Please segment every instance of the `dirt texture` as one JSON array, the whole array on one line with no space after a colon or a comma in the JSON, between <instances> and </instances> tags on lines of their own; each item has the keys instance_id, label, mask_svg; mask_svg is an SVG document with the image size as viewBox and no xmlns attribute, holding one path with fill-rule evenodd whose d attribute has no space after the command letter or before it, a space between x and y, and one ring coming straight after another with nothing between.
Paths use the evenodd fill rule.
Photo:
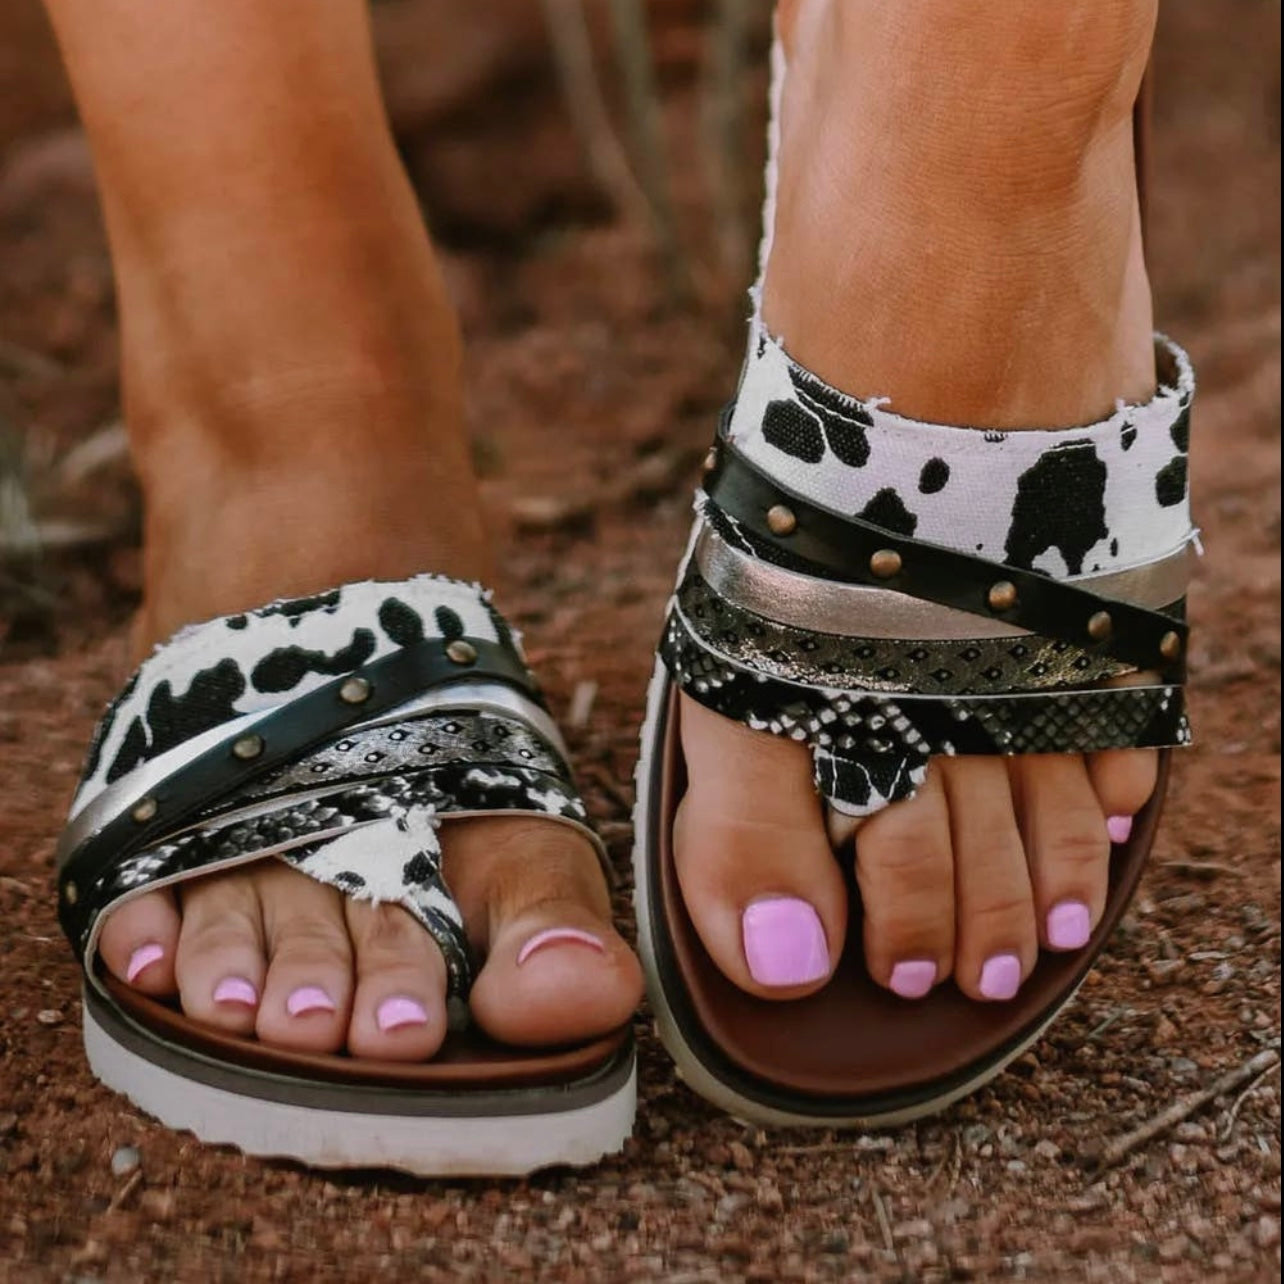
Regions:
<instances>
[{"instance_id":1,"label":"dirt texture","mask_svg":"<svg viewBox=\"0 0 1284 1284\"><path fill-rule=\"evenodd\" d=\"M1280 1072L1268 1068L1100 1168L1103 1148L1279 1042L1279 246L1279 9L1275 3L1166 4L1159 43L1152 260L1160 323L1191 349L1201 380L1193 445L1195 498L1207 549L1192 596L1197 747L1181 756L1169 815L1133 913L1070 1012L1007 1075L938 1119L883 1135L761 1132L718 1114L686 1090L640 1015L642 1107L627 1151L590 1172L551 1172L523 1182L428 1183L376 1172L331 1177L210 1148L161 1129L90 1079L79 1044L79 976L55 924L51 850L92 724L123 675L127 621L138 596L137 501L119 446L112 283L86 156L33 2L7 0L0 14L0 500L8 548L0 561L0 1119L0 1280L721 1280L956 1279L1245 1281L1278 1278L1280 1254ZM568 738L623 882L617 909L628 922L629 804L643 689L701 455L736 374L743 302L721 265L708 158L700 149L702 4L653 5L679 222L692 249L696 304L672 307L646 234L615 219L576 148L531 3L395 0L376 9L392 114L445 258L468 338L471 429L490 517L505 546L503 601L524 629L557 711L581 710ZM757 56L743 79L750 117L738 168L750 193L756 184L765 71ZM34 529L46 551L14 551Z\"/></svg>"}]
</instances>

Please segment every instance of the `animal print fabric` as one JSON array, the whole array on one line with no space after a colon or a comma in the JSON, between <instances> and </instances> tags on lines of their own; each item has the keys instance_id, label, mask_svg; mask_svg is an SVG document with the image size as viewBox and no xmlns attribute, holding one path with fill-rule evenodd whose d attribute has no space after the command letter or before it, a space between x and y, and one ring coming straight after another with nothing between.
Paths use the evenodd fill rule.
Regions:
<instances>
[{"instance_id":1,"label":"animal print fabric","mask_svg":"<svg viewBox=\"0 0 1284 1284\"><path fill-rule=\"evenodd\" d=\"M426 639L469 637L501 643L520 654L517 639L491 604L489 593L480 586L423 574L403 582L362 581L299 599L283 599L254 610L187 627L155 650L134 675L100 722L71 811L73 817L108 785L127 778L133 769L242 716L268 711L398 649Z\"/></svg>"},{"instance_id":2,"label":"animal print fabric","mask_svg":"<svg viewBox=\"0 0 1284 1284\"><path fill-rule=\"evenodd\" d=\"M155 885L273 855L354 898L402 905L434 936L446 959L452 995L464 996L473 972L461 917L443 877L438 825L449 814L528 810L587 828L588 818L559 750L519 717L461 707L350 728L287 766L257 778L207 810L192 827L119 861L82 893L91 912L80 948L89 958L102 914L122 897ZM130 777L145 763L179 766L197 741L232 735L245 720L277 709L323 685L401 648L428 640L467 637L500 644L520 658L518 642L481 587L428 575L397 583L363 582L189 627L155 650L127 684L98 727L72 815L117 781L128 798Z\"/></svg>"},{"instance_id":3,"label":"animal print fabric","mask_svg":"<svg viewBox=\"0 0 1284 1284\"><path fill-rule=\"evenodd\" d=\"M1131 568L1176 552L1192 540L1187 471L1190 411L1196 381L1186 352L1160 335L1155 342L1161 385L1153 399L1141 405L1120 404L1108 419L1084 427L997 432L922 423L893 414L878 397L862 399L834 390L791 358L757 319L728 428L729 438L750 461L783 485L836 514L860 517L889 531L1058 578Z\"/></svg>"}]
</instances>

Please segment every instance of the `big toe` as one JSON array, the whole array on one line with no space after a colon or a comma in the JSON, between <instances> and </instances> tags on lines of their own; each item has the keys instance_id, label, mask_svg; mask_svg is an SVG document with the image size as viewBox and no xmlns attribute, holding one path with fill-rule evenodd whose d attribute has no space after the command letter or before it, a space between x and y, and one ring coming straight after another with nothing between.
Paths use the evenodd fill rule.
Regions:
<instances>
[{"instance_id":1,"label":"big toe","mask_svg":"<svg viewBox=\"0 0 1284 1284\"><path fill-rule=\"evenodd\" d=\"M683 696L680 705L681 737L689 784L675 820L675 863L684 901L700 939L719 968L739 987L762 997L788 999L810 993L826 982L840 953L845 934L847 908L842 876L827 835L821 803L813 786L810 755L803 746L743 728Z\"/></svg>"},{"instance_id":2,"label":"big toe","mask_svg":"<svg viewBox=\"0 0 1284 1284\"><path fill-rule=\"evenodd\" d=\"M612 926L609 893L596 852L585 838L549 820L472 820L449 829L444 837L447 878L487 956L469 997L472 1014L484 1031L502 1042L520 1046L545 1046L577 1041L607 1033L628 1021L641 999L643 981L637 958Z\"/></svg>"}]
</instances>

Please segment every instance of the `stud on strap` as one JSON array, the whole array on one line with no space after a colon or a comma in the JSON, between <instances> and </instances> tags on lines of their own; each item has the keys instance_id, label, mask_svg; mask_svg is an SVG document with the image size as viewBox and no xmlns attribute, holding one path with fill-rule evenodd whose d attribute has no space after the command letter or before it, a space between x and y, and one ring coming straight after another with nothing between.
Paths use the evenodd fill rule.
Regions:
<instances>
[{"instance_id":1,"label":"stud on strap","mask_svg":"<svg viewBox=\"0 0 1284 1284\"><path fill-rule=\"evenodd\" d=\"M822 509L772 480L724 439L719 438L703 483L708 500L756 539L803 563L818 577L893 589L909 596L1091 648L1141 669L1158 670L1166 681L1182 680L1188 632L1185 622L1159 611L1109 598L1043 574L993 562L888 531L857 517L844 517Z\"/></svg>"}]
</instances>

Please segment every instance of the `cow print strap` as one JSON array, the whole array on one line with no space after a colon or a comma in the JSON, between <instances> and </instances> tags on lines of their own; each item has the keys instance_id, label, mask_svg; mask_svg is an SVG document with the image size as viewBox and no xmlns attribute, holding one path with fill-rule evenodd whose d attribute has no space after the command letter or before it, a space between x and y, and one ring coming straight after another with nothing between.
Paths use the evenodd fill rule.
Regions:
<instances>
[{"instance_id":1,"label":"cow print strap","mask_svg":"<svg viewBox=\"0 0 1284 1284\"><path fill-rule=\"evenodd\" d=\"M480 587L421 575L403 583L357 583L309 599L281 602L186 630L156 651L132 678L100 724L68 826L59 845L60 922L78 955L90 966L103 915L126 895L272 855L356 898L402 904L435 937L446 959L453 994L465 995L473 973L462 922L442 875L438 825L449 815L533 811L583 830L603 854L572 783L562 747L513 635Z\"/></svg>"}]
</instances>

